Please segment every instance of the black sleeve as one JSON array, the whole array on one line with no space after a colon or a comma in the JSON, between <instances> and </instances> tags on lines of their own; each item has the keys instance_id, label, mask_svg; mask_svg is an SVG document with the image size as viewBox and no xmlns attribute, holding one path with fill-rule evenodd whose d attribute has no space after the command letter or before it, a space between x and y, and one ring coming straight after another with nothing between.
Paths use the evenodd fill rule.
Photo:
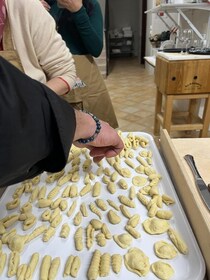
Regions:
<instances>
[{"instance_id":1,"label":"black sleeve","mask_svg":"<svg viewBox=\"0 0 210 280\"><path fill-rule=\"evenodd\" d=\"M43 84L32 79L20 71L5 60L0 57L0 186L5 186L19 182L37 175L44 171L53 172L58 172L65 166L73 139L76 125L74 109L71 106Z\"/></svg>"}]
</instances>

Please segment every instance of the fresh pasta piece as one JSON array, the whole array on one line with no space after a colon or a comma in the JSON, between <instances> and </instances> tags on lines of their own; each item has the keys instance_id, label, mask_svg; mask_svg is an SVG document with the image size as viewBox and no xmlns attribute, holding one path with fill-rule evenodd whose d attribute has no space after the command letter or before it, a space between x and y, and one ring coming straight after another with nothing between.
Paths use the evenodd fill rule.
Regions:
<instances>
[{"instance_id":1,"label":"fresh pasta piece","mask_svg":"<svg viewBox=\"0 0 210 280\"><path fill-rule=\"evenodd\" d=\"M118 198L120 202L126 206L130 207L131 208L135 208L135 202L131 200L127 197L123 195L119 195Z\"/></svg>"},{"instance_id":2,"label":"fresh pasta piece","mask_svg":"<svg viewBox=\"0 0 210 280\"><path fill-rule=\"evenodd\" d=\"M161 234L165 232L169 229L169 224L167 220L160 219L154 218L149 218L143 222L143 227L146 232L153 235L154 234Z\"/></svg>"},{"instance_id":3,"label":"fresh pasta piece","mask_svg":"<svg viewBox=\"0 0 210 280\"><path fill-rule=\"evenodd\" d=\"M47 242L54 236L56 231L55 232L55 228L50 226L43 234L42 240L45 242Z\"/></svg>"},{"instance_id":4,"label":"fresh pasta piece","mask_svg":"<svg viewBox=\"0 0 210 280\"><path fill-rule=\"evenodd\" d=\"M142 176L134 176L132 179L132 181L133 185L139 187L143 187L147 182L147 178Z\"/></svg>"},{"instance_id":5,"label":"fresh pasta piece","mask_svg":"<svg viewBox=\"0 0 210 280\"><path fill-rule=\"evenodd\" d=\"M103 199L99 199L99 198L95 200L96 205L103 211L106 211L108 207L107 206L107 205Z\"/></svg>"},{"instance_id":6,"label":"fresh pasta piece","mask_svg":"<svg viewBox=\"0 0 210 280\"><path fill-rule=\"evenodd\" d=\"M74 258L74 256L72 255L70 255L67 260L65 264L63 275L65 277L70 276L71 268Z\"/></svg>"},{"instance_id":7,"label":"fresh pasta piece","mask_svg":"<svg viewBox=\"0 0 210 280\"><path fill-rule=\"evenodd\" d=\"M34 253L31 257L30 261L27 267L27 268L25 275L25 279L23 280L32 280L34 272L38 263L39 259L39 253Z\"/></svg>"},{"instance_id":8,"label":"fresh pasta piece","mask_svg":"<svg viewBox=\"0 0 210 280\"><path fill-rule=\"evenodd\" d=\"M115 193L117 189L116 188L116 184L112 182L108 182L107 186L107 190L112 194L114 194Z\"/></svg>"},{"instance_id":9,"label":"fresh pasta piece","mask_svg":"<svg viewBox=\"0 0 210 280\"><path fill-rule=\"evenodd\" d=\"M49 280L54 280L58 278L56 278L57 276L58 270L60 266L60 257L55 257L51 262L49 270L48 279Z\"/></svg>"},{"instance_id":10,"label":"fresh pasta piece","mask_svg":"<svg viewBox=\"0 0 210 280\"><path fill-rule=\"evenodd\" d=\"M109 199L107 199L108 204L116 210L119 211L120 209L120 207L113 201Z\"/></svg>"},{"instance_id":11,"label":"fresh pasta piece","mask_svg":"<svg viewBox=\"0 0 210 280\"><path fill-rule=\"evenodd\" d=\"M156 212L156 216L161 219L164 219L169 220L173 217L173 213L169 210L159 210Z\"/></svg>"},{"instance_id":12,"label":"fresh pasta piece","mask_svg":"<svg viewBox=\"0 0 210 280\"><path fill-rule=\"evenodd\" d=\"M177 251L173 245L165 241L164 241L160 240L162 241L157 241L154 245L154 251L156 255L157 256L162 259L172 259L176 257L177 255Z\"/></svg>"},{"instance_id":13,"label":"fresh pasta piece","mask_svg":"<svg viewBox=\"0 0 210 280\"><path fill-rule=\"evenodd\" d=\"M168 195L164 194L162 196L162 201L167 205L174 204L175 202L173 198Z\"/></svg>"},{"instance_id":14,"label":"fresh pasta piece","mask_svg":"<svg viewBox=\"0 0 210 280\"><path fill-rule=\"evenodd\" d=\"M39 175L35 176L35 177L31 179L31 181L33 185L37 185L40 181L40 175Z\"/></svg>"},{"instance_id":15,"label":"fresh pasta piece","mask_svg":"<svg viewBox=\"0 0 210 280\"><path fill-rule=\"evenodd\" d=\"M76 184L72 184L70 187L69 192L69 197L72 198L77 197L79 195L78 192L78 188Z\"/></svg>"},{"instance_id":16,"label":"fresh pasta piece","mask_svg":"<svg viewBox=\"0 0 210 280\"><path fill-rule=\"evenodd\" d=\"M75 200L74 200L69 209L67 212L67 216L70 217L73 213L75 210L77 205L77 201Z\"/></svg>"},{"instance_id":17,"label":"fresh pasta piece","mask_svg":"<svg viewBox=\"0 0 210 280\"><path fill-rule=\"evenodd\" d=\"M39 190L39 186L36 186L32 191L30 197L29 198L29 202L33 202L36 201L37 197L38 199Z\"/></svg>"},{"instance_id":18,"label":"fresh pasta piece","mask_svg":"<svg viewBox=\"0 0 210 280\"><path fill-rule=\"evenodd\" d=\"M24 187L24 192L27 193L31 193L33 189L33 185L32 182L31 182L27 180L22 183L22 184Z\"/></svg>"},{"instance_id":19,"label":"fresh pasta piece","mask_svg":"<svg viewBox=\"0 0 210 280\"><path fill-rule=\"evenodd\" d=\"M52 201L51 202L50 207L51 209L55 209L59 207L60 203L62 200L61 196L60 198L59 196L56 200Z\"/></svg>"},{"instance_id":20,"label":"fresh pasta piece","mask_svg":"<svg viewBox=\"0 0 210 280\"><path fill-rule=\"evenodd\" d=\"M54 182L63 176L65 172L64 169L56 173L49 173L45 181L50 184Z\"/></svg>"},{"instance_id":21,"label":"fresh pasta piece","mask_svg":"<svg viewBox=\"0 0 210 280\"><path fill-rule=\"evenodd\" d=\"M29 202L27 202L20 207L20 212L23 213L27 213L31 211L32 209L32 204Z\"/></svg>"},{"instance_id":22,"label":"fresh pasta piece","mask_svg":"<svg viewBox=\"0 0 210 280\"><path fill-rule=\"evenodd\" d=\"M90 183L89 183L83 187L79 194L80 194L81 197L85 195L91 191L92 187Z\"/></svg>"},{"instance_id":23,"label":"fresh pasta piece","mask_svg":"<svg viewBox=\"0 0 210 280\"><path fill-rule=\"evenodd\" d=\"M89 158L85 160L82 166L84 172L85 170L86 172L90 170L91 168L92 160Z\"/></svg>"},{"instance_id":24,"label":"fresh pasta piece","mask_svg":"<svg viewBox=\"0 0 210 280\"><path fill-rule=\"evenodd\" d=\"M70 173L67 174L59 178L57 183L59 187L60 186L61 186L70 181L72 177L72 174Z\"/></svg>"},{"instance_id":25,"label":"fresh pasta piece","mask_svg":"<svg viewBox=\"0 0 210 280\"><path fill-rule=\"evenodd\" d=\"M44 199L39 199L38 202L38 207L41 208L45 208L50 206L52 202L52 200L43 198Z\"/></svg>"},{"instance_id":26,"label":"fresh pasta piece","mask_svg":"<svg viewBox=\"0 0 210 280\"><path fill-rule=\"evenodd\" d=\"M78 252L79 251L83 250L83 228L81 227L79 227L76 231L74 236L75 248Z\"/></svg>"},{"instance_id":27,"label":"fresh pasta piece","mask_svg":"<svg viewBox=\"0 0 210 280\"><path fill-rule=\"evenodd\" d=\"M18 214L13 214L8 216L7 216L2 219L3 225L6 229L7 228L11 226L16 222L18 221L20 215Z\"/></svg>"},{"instance_id":28,"label":"fresh pasta piece","mask_svg":"<svg viewBox=\"0 0 210 280\"><path fill-rule=\"evenodd\" d=\"M96 280L98 278L99 274L99 270L100 264L101 254L99 250L95 250L92 257L88 270L87 275L88 280Z\"/></svg>"},{"instance_id":29,"label":"fresh pasta piece","mask_svg":"<svg viewBox=\"0 0 210 280\"><path fill-rule=\"evenodd\" d=\"M124 262L127 269L132 272L135 273L140 277L145 276L149 273L150 266L149 259L141 249L134 247L130 249L129 249L127 253L124 256Z\"/></svg>"},{"instance_id":30,"label":"fresh pasta piece","mask_svg":"<svg viewBox=\"0 0 210 280\"><path fill-rule=\"evenodd\" d=\"M44 221L50 221L51 215L51 210L50 209L46 209L41 215L41 220Z\"/></svg>"},{"instance_id":31,"label":"fresh pasta piece","mask_svg":"<svg viewBox=\"0 0 210 280\"><path fill-rule=\"evenodd\" d=\"M33 215L31 215L31 216L24 220L23 223L23 230L25 231L33 227L35 224L37 220L37 218Z\"/></svg>"},{"instance_id":32,"label":"fresh pasta piece","mask_svg":"<svg viewBox=\"0 0 210 280\"><path fill-rule=\"evenodd\" d=\"M6 229L2 221L0 221L0 235L4 234L6 231Z\"/></svg>"},{"instance_id":33,"label":"fresh pasta piece","mask_svg":"<svg viewBox=\"0 0 210 280\"><path fill-rule=\"evenodd\" d=\"M147 206L149 202L145 195L144 195L140 192L139 191L136 195L138 199L143 205L147 207Z\"/></svg>"},{"instance_id":34,"label":"fresh pasta piece","mask_svg":"<svg viewBox=\"0 0 210 280\"><path fill-rule=\"evenodd\" d=\"M169 228L167 232L170 239L178 250L179 252L185 255L188 254L189 250L187 245L180 235L177 231L171 228Z\"/></svg>"},{"instance_id":35,"label":"fresh pasta piece","mask_svg":"<svg viewBox=\"0 0 210 280\"><path fill-rule=\"evenodd\" d=\"M70 226L66 223L65 222L62 226L60 234L60 237L65 238L67 238L69 236L70 230Z\"/></svg>"},{"instance_id":36,"label":"fresh pasta piece","mask_svg":"<svg viewBox=\"0 0 210 280\"><path fill-rule=\"evenodd\" d=\"M11 201L7 203L6 204L6 208L7 210L11 210L17 208L20 204L20 199L18 198L16 198Z\"/></svg>"},{"instance_id":37,"label":"fresh pasta piece","mask_svg":"<svg viewBox=\"0 0 210 280\"><path fill-rule=\"evenodd\" d=\"M119 163L115 162L113 165L113 166L118 173L122 176L128 178L132 177L131 176L131 171L127 168L122 168Z\"/></svg>"},{"instance_id":38,"label":"fresh pasta piece","mask_svg":"<svg viewBox=\"0 0 210 280\"><path fill-rule=\"evenodd\" d=\"M0 252L0 276L1 276L5 268L7 259L7 254L2 252L1 250Z\"/></svg>"},{"instance_id":39,"label":"fresh pasta piece","mask_svg":"<svg viewBox=\"0 0 210 280\"><path fill-rule=\"evenodd\" d=\"M50 218L50 222L52 222L56 216L60 215L61 213L60 208L58 207L56 208L55 208L53 212L51 214Z\"/></svg>"},{"instance_id":40,"label":"fresh pasta piece","mask_svg":"<svg viewBox=\"0 0 210 280\"><path fill-rule=\"evenodd\" d=\"M69 197L70 191L70 187L72 186L68 185L64 190L61 196L64 198L65 198Z\"/></svg>"},{"instance_id":41,"label":"fresh pasta piece","mask_svg":"<svg viewBox=\"0 0 210 280\"><path fill-rule=\"evenodd\" d=\"M12 277L16 275L17 271L20 261L20 254L16 251L12 251L9 256L8 269L7 275L8 277Z\"/></svg>"},{"instance_id":42,"label":"fresh pasta piece","mask_svg":"<svg viewBox=\"0 0 210 280\"><path fill-rule=\"evenodd\" d=\"M103 167L101 166L97 169L96 174L97 176L101 176L103 173Z\"/></svg>"},{"instance_id":43,"label":"fresh pasta piece","mask_svg":"<svg viewBox=\"0 0 210 280\"><path fill-rule=\"evenodd\" d=\"M125 190L129 189L128 188L128 185L125 179L124 180L123 178L119 180L118 183L118 184L120 187L121 188Z\"/></svg>"},{"instance_id":44,"label":"fresh pasta piece","mask_svg":"<svg viewBox=\"0 0 210 280\"><path fill-rule=\"evenodd\" d=\"M88 217L88 213L87 208L85 203L83 202L80 206L80 210L82 214L83 217Z\"/></svg>"},{"instance_id":45,"label":"fresh pasta piece","mask_svg":"<svg viewBox=\"0 0 210 280\"><path fill-rule=\"evenodd\" d=\"M132 161L127 158L126 157L125 162L126 164L133 169L135 169L135 165L133 161Z\"/></svg>"},{"instance_id":46,"label":"fresh pasta piece","mask_svg":"<svg viewBox=\"0 0 210 280\"><path fill-rule=\"evenodd\" d=\"M97 208L94 203L90 203L89 206L90 210L100 218L98 219L102 219L102 217L101 213Z\"/></svg>"},{"instance_id":47,"label":"fresh pasta piece","mask_svg":"<svg viewBox=\"0 0 210 280\"><path fill-rule=\"evenodd\" d=\"M111 264L113 272L117 274L121 271L122 265L122 256L119 254L113 254L111 257Z\"/></svg>"},{"instance_id":48,"label":"fresh pasta piece","mask_svg":"<svg viewBox=\"0 0 210 280\"><path fill-rule=\"evenodd\" d=\"M16 230L17 232L16 228L15 228L11 229L11 230L4 233L1 238L2 244L7 244L10 238L11 238L16 235Z\"/></svg>"},{"instance_id":49,"label":"fresh pasta piece","mask_svg":"<svg viewBox=\"0 0 210 280\"><path fill-rule=\"evenodd\" d=\"M57 196L60 191L60 186L55 186L49 193L48 192L47 199L50 199L51 200Z\"/></svg>"},{"instance_id":50,"label":"fresh pasta piece","mask_svg":"<svg viewBox=\"0 0 210 280\"><path fill-rule=\"evenodd\" d=\"M82 220L82 215L81 211L78 211L74 217L73 222L74 225L77 226L81 224Z\"/></svg>"},{"instance_id":51,"label":"fresh pasta piece","mask_svg":"<svg viewBox=\"0 0 210 280\"><path fill-rule=\"evenodd\" d=\"M136 195L135 187L133 186L131 186L129 192L129 197L132 201L135 197Z\"/></svg>"},{"instance_id":52,"label":"fresh pasta piece","mask_svg":"<svg viewBox=\"0 0 210 280\"><path fill-rule=\"evenodd\" d=\"M174 270L170 264L160 261L158 261L151 264L151 269L154 274L160 279L165 280L169 280L174 274Z\"/></svg>"},{"instance_id":53,"label":"fresh pasta piece","mask_svg":"<svg viewBox=\"0 0 210 280\"><path fill-rule=\"evenodd\" d=\"M116 212L112 210L109 210L107 215L108 217L109 222L113 224L119 224L121 221L120 215L119 217Z\"/></svg>"},{"instance_id":54,"label":"fresh pasta piece","mask_svg":"<svg viewBox=\"0 0 210 280\"><path fill-rule=\"evenodd\" d=\"M51 259L52 259L50 255L45 255L42 260L40 268L40 280L48 280L50 265L51 267Z\"/></svg>"},{"instance_id":55,"label":"fresh pasta piece","mask_svg":"<svg viewBox=\"0 0 210 280\"><path fill-rule=\"evenodd\" d=\"M111 239L112 237L112 235L110 231L105 223L103 223L101 228L101 232L104 234L106 239Z\"/></svg>"},{"instance_id":56,"label":"fresh pasta piece","mask_svg":"<svg viewBox=\"0 0 210 280\"><path fill-rule=\"evenodd\" d=\"M94 197L98 197L101 193L101 183L100 182L96 182L93 186L92 191L92 196Z\"/></svg>"},{"instance_id":57,"label":"fresh pasta piece","mask_svg":"<svg viewBox=\"0 0 210 280\"><path fill-rule=\"evenodd\" d=\"M59 207L61 211L65 211L67 209L68 205L67 201L63 199L62 199L59 204Z\"/></svg>"},{"instance_id":58,"label":"fresh pasta piece","mask_svg":"<svg viewBox=\"0 0 210 280\"><path fill-rule=\"evenodd\" d=\"M15 200L15 198L20 198L24 192L25 187L23 186L25 185L19 185L21 186L17 187L12 196Z\"/></svg>"},{"instance_id":59,"label":"fresh pasta piece","mask_svg":"<svg viewBox=\"0 0 210 280\"><path fill-rule=\"evenodd\" d=\"M99 273L100 277L105 277L109 275L110 271L110 269L111 257L109 253L105 253L101 255L99 270Z\"/></svg>"},{"instance_id":60,"label":"fresh pasta piece","mask_svg":"<svg viewBox=\"0 0 210 280\"><path fill-rule=\"evenodd\" d=\"M62 216L63 215L59 214L57 215L51 220L50 225L51 227L56 228L62 221Z\"/></svg>"},{"instance_id":61,"label":"fresh pasta piece","mask_svg":"<svg viewBox=\"0 0 210 280\"><path fill-rule=\"evenodd\" d=\"M110 182L110 178L108 176L104 175L102 178L102 182L105 184L108 184Z\"/></svg>"},{"instance_id":62,"label":"fresh pasta piece","mask_svg":"<svg viewBox=\"0 0 210 280\"><path fill-rule=\"evenodd\" d=\"M72 263L71 267L70 274L72 277L76 278L81 265L81 262L79 257L77 256L75 256Z\"/></svg>"},{"instance_id":63,"label":"fresh pasta piece","mask_svg":"<svg viewBox=\"0 0 210 280\"><path fill-rule=\"evenodd\" d=\"M21 264L18 268L17 270L16 277L18 280L24 280L25 279L25 275L27 270L27 264Z\"/></svg>"},{"instance_id":64,"label":"fresh pasta piece","mask_svg":"<svg viewBox=\"0 0 210 280\"><path fill-rule=\"evenodd\" d=\"M126 218L130 219L132 215L131 214L128 209L127 209L125 205L121 204L120 207L120 209L122 213Z\"/></svg>"},{"instance_id":65,"label":"fresh pasta piece","mask_svg":"<svg viewBox=\"0 0 210 280\"><path fill-rule=\"evenodd\" d=\"M42 225L34 229L34 231L28 235L28 237L26 241L27 243L34 239L40 235L44 232L45 232L47 228L46 225Z\"/></svg>"},{"instance_id":66,"label":"fresh pasta piece","mask_svg":"<svg viewBox=\"0 0 210 280\"><path fill-rule=\"evenodd\" d=\"M140 215L139 214L135 214L128 220L127 224L132 227L134 228L139 224L140 220Z\"/></svg>"},{"instance_id":67,"label":"fresh pasta piece","mask_svg":"<svg viewBox=\"0 0 210 280\"><path fill-rule=\"evenodd\" d=\"M100 220L94 219L93 218L90 222L91 226L92 225L95 230L97 230L101 229L103 224Z\"/></svg>"},{"instance_id":68,"label":"fresh pasta piece","mask_svg":"<svg viewBox=\"0 0 210 280\"><path fill-rule=\"evenodd\" d=\"M157 204L155 203L156 202L152 203L148 210L148 216L151 218L155 216L158 210Z\"/></svg>"},{"instance_id":69,"label":"fresh pasta piece","mask_svg":"<svg viewBox=\"0 0 210 280\"><path fill-rule=\"evenodd\" d=\"M117 235L113 235L113 238L116 243L122 248L125 249L130 247L132 242L132 240L133 240L131 235L127 233L122 233L124 234Z\"/></svg>"},{"instance_id":70,"label":"fresh pasta piece","mask_svg":"<svg viewBox=\"0 0 210 280\"><path fill-rule=\"evenodd\" d=\"M115 182L117 179L119 174L117 173L119 172L114 171L110 176L110 178L111 182Z\"/></svg>"},{"instance_id":71,"label":"fresh pasta piece","mask_svg":"<svg viewBox=\"0 0 210 280\"><path fill-rule=\"evenodd\" d=\"M96 241L99 246L104 247L106 244L106 239L104 233L100 232L96 235Z\"/></svg>"},{"instance_id":72,"label":"fresh pasta piece","mask_svg":"<svg viewBox=\"0 0 210 280\"><path fill-rule=\"evenodd\" d=\"M23 236L18 234L15 234L14 236L9 239L8 246L9 247L11 251L15 251L19 253L21 253L22 252L26 241L28 237L27 236Z\"/></svg>"},{"instance_id":73,"label":"fresh pasta piece","mask_svg":"<svg viewBox=\"0 0 210 280\"><path fill-rule=\"evenodd\" d=\"M129 225L126 225L125 228L129 234L135 238L136 239L140 238L141 236L141 235L136 229Z\"/></svg>"},{"instance_id":74,"label":"fresh pasta piece","mask_svg":"<svg viewBox=\"0 0 210 280\"><path fill-rule=\"evenodd\" d=\"M41 187L39 191L38 198L38 200L41 199L45 198L47 190L47 188L45 185Z\"/></svg>"},{"instance_id":75,"label":"fresh pasta piece","mask_svg":"<svg viewBox=\"0 0 210 280\"><path fill-rule=\"evenodd\" d=\"M93 224L88 224L87 228L86 229L86 246L88 250L92 247L94 239L94 235L95 229L92 225Z\"/></svg>"}]
</instances>

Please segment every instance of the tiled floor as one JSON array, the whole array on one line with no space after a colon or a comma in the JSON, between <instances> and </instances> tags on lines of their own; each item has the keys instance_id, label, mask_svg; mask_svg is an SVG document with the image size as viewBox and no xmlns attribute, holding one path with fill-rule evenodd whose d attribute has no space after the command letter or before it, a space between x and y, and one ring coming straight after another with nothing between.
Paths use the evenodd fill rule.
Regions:
<instances>
[{"instance_id":1,"label":"tiled floor","mask_svg":"<svg viewBox=\"0 0 210 280\"><path fill-rule=\"evenodd\" d=\"M151 134L157 143L159 137L153 135L154 121L154 115L156 91L154 80L154 75L149 73L142 64L139 63L137 58L115 58L110 60L110 72L108 76L105 80L108 89L112 100L119 124L119 129L123 131L134 131L145 132ZM171 133L171 137L198 137L198 132L177 132ZM210 138L210 131L209 136Z\"/></svg>"},{"instance_id":2,"label":"tiled floor","mask_svg":"<svg viewBox=\"0 0 210 280\"><path fill-rule=\"evenodd\" d=\"M139 64L137 58L119 58L110 60L110 72L108 76L105 80L108 89L111 97L118 120L119 124L119 129L123 131L141 131L149 133L153 135L154 109L155 105L155 93L156 91L154 81L154 76L149 74L145 69L144 65Z\"/></svg>"}]
</instances>

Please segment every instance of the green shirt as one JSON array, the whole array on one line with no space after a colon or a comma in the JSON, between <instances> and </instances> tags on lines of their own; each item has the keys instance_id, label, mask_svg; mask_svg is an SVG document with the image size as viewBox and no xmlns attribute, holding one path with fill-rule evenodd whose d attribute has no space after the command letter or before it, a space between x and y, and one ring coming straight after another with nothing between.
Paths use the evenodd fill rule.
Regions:
<instances>
[{"instance_id":1,"label":"green shirt","mask_svg":"<svg viewBox=\"0 0 210 280\"><path fill-rule=\"evenodd\" d=\"M72 54L90 54L95 57L98 57L101 53L103 46L103 17L100 5L96 0L91 0L92 6L91 11L87 12L86 8L83 6L78 12L72 13L66 9L59 8L57 5L57 2L52 5L50 12L55 19L57 23L58 32L60 33L63 39L66 43Z\"/></svg>"}]
</instances>

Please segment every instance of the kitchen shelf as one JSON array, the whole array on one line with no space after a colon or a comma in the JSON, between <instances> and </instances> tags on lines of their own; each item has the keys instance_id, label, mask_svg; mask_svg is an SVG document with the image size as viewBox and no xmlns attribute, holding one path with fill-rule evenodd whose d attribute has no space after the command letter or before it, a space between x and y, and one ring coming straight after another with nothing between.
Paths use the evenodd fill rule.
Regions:
<instances>
[{"instance_id":1,"label":"kitchen shelf","mask_svg":"<svg viewBox=\"0 0 210 280\"><path fill-rule=\"evenodd\" d=\"M109 35L109 52L111 57L120 56L131 56L133 53L133 36L129 37L110 37Z\"/></svg>"},{"instance_id":2,"label":"kitchen shelf","mask_svg":"<svg viewBox=\"0 0 210 280\"><path fill-rule=\"evenodd\" d=\"M171 20L176 26L180 28L179 24L178 24L170 14L171 13L177 13L184 19L197 35L199 38L203 40L204 39L202 35L189 18L185 13L186 11L193 10L199 10L210 11L210 4L206 3L186 3L184 4L161 4L149 10L145 11L146 14L151 13L156 13L159 17L165 24L168 28L169 27L167 23L161 15L161 12L164 12Z\"/></svg>"}]
</instances>

